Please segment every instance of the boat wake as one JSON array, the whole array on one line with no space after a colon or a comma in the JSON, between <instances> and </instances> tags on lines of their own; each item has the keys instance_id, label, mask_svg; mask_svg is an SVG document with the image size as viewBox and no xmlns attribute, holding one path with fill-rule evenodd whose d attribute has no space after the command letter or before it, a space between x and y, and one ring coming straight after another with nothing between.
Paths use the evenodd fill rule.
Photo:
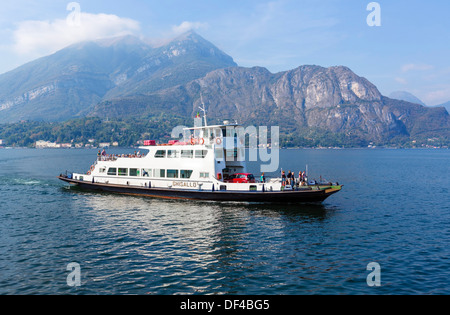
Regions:
<instances>
[{"instance_id":1,"label":"boat wake","mask_svg":"<svg viewBox=\"0 0 450 315\"><path fill-rule=\"evenodd\" d=\"M2 185L11 186L41 186L39 187L46 186L51 186L51 183L46 181L37 179L29 178L18 178L4 177L0 177L0 181Z\"/></svg>"}]
</instances>

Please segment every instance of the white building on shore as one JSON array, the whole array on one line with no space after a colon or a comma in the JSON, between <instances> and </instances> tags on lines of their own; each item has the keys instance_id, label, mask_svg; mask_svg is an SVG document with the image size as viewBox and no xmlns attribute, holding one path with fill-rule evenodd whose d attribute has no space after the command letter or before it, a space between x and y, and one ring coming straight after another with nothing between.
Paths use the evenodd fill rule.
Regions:
<instances>
[{"instance_id":1,"label":"white building on shore","mask_svg":"<svg viewBox=\"0 0 450 315\"><path fill-rule=\"evenodd\" d=\"M62 146L59 144L46 141L39 140L38 142L37 140L35 145L37 149L52 148L59 148Z\"/></svg>"},{"instance_id":2,"label":"white building on shore","mask_svg":"<svg viewBox=\"0 0 450 315\"><path fill-rule=\"evenodd\" d=\"M52 149L57 148L71 148L73 144L69 143L56 143L47 141L39 140L40 141L36 141L35 146L37 149L41 149L52 148Z\"/></svg>"}]
</instances>

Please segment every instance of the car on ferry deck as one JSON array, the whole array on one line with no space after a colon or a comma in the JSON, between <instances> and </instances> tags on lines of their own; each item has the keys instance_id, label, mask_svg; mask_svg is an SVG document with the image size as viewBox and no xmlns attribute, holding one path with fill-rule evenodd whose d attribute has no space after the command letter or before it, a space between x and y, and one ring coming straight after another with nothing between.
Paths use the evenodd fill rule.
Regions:
<instances>
[{"instance_id":1,"label":"car on ferry deck","mask_svg":"<svg viewBox=\"0 0 450 315\"><path fill-rule=\"evenodd\" d=\"M232 175L224 182L235 183L255 183L256 181L254 175L250 173L237 173Z\"/></svg>"}]
</instances>

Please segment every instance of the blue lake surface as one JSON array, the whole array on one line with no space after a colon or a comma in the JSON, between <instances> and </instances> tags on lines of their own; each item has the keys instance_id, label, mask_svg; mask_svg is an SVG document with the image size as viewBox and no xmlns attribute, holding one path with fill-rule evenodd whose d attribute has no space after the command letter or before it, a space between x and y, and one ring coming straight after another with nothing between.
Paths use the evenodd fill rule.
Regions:
<instances>
[{"instance_id":1,"label":"blue lake surface","mask_svg":"<svg viewBox=\"0 0 450 315\"><path fill-rule=\"evenodd\" d=\"M450 294L450 150L307 150L281 150L280 163L284 170L304 171L306 163L312 177L322 177L345 184L343 191L333 196L320 205L277 205L173 201L84 192L69 189L55 177L65 170L85 172L96 158L96 150L22 150L0 150L0 294L252 294L259 295L336 294ZM68 265L73 262L79 263L81 270L81 287L72 287L67 284ZM380 264L381 287L370 287L366 282L371 271L366 268L371 261ZM250 168L258 178L260 171L253 163Z\"/></svg>"}]
</instances>

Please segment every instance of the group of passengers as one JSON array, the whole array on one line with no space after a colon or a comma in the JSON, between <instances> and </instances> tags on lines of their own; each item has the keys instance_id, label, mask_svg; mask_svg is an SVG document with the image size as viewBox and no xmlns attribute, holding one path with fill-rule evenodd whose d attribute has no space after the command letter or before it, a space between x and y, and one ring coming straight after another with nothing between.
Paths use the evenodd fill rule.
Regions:
<instances>
[{"instance_id":1,"label":"group of passengers","mask_svg":"<svg viewBox=\"0 0 450 315\"><path fill-rule=\"evenodd\" d=\"M282 170L281 178L283 187L290 186L293 188L297 186L306 186L308 181L307 175L305 171L299 171L298 176L296 179L295 173L290 171L286 174L286 172Z\"/></svg>"},{"instance_id":2,"label":"group of passengers","mask_svg":"<svg viewBox=\"0 0 450 315\"><path fill-rule=\"evenodd\" d=\"M117 158L142 158L146 156L139 151L137 153L135 150L134 154L107 154L105 149L104 148L101 152L99 149L97 156L99 161L106 161L117 160Z\"/></svg>"},{"instance_id":3,"label":"group of passengers","mask_svg":"<svg viewBox=\"0 0 450 315\"><path fill-rule=\"evenodd\" d=\"M295 173L290 171L286 174L286 172L282 170L281 174L281 178L282 184L283 187L290 186L293 188L301 186L306 186L308 182L308 180L307 175L305 171L299 171L298 176L296 179ZM266 182L266 178L264 173L262 173L261 178L261 183L265 183Z\"/></svg>"}]
</instances>

